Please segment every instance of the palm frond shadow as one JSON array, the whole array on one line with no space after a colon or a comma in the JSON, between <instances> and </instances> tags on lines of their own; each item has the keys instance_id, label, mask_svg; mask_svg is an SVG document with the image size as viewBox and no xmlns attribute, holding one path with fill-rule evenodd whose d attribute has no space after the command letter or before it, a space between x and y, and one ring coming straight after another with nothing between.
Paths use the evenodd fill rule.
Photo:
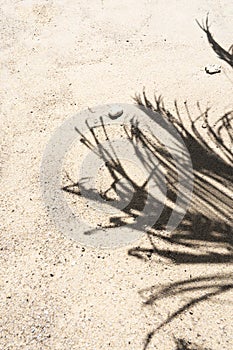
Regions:
<instances>
[{"instance_id":1,"label":"palm frond shadow","mask_svg":"<svg viewBox=\"0 0 233 350\"><path fill-rule=\"evenodd\" d=\"M174 341L175 339L176 349L174 350L209 350L211 349L204 348L195 344L190 344L191 342L186 340L182 338L178 338L177 340L175 337Z\"/></svg>"},{"instance_id":2,"label":"palm frond shadow","mask_svg":"<svg viewBox=\"0 0 233 350\"><path fill-rule=\"evenodd\" d=\"M185 303L171 314L161 323L152 331L148 334L145 340L143 350L147 349L152 339L156 334L159 330L171 322L182 314L196 305L211 299L233 289L232 274L224 274L220 275L213 275L185 280L173 283L166 285L154 286L140 291L140 293L145 300L144 303L146 305L151 305L156 304L157 301L168 298L173 298L177 296L184 297L188 294L192 293L196 296L189 297L189 301ZM188 343L183 340L183 345ZM185 350L190 348L184 347ZM182 342L179 344L182 345Z\"/></svg>"},{"instance_id":3,"label":"palm frond shadow","mask_svg":"<svg viewBox=\"0 0 233 350\"><path fill-rule=\"evenodd\" d=\"M129 254L145 260L156 254L169 259L176 263L215 263L232 262L232 223L232 181L233 177L232 164L232 146L233 142L232 131L232 112L227 113L223 116L211 127L208 115L209 111L205 111L196 118L192 118L186 104L186 110L187 120L182 119L175 101L176 118L166 109L161 98L155 100L155 107L147 98L143 91L143 98L137 95L136 100L141 106L153 111L157 111L175 125L181 134L192 158L195 181L193 197L195 212L190 209L176 231L163 238L173 247L181 245L199 250L209 244L219 246L226 249L224 253L217 253L210 250L200 254L181 252L177 249L161 249L158 238L158 232L148 235L151 245L150 249L139 247L130 250ZM154 305L163 299L178 297L182 300L186 296L186 302L172 313L152 331L148 334L145 340L143 350L146 350L157 332L182 314L196 305L209 300L229 291L233 288L232 274L223 274L219 275L212 275L184 280L165 285L156 285L140 291L140 294L144 300L144 305ZM198 346L192 346L183 339L177 339L176 344L177 350L205 349ZM170 209L165 207L156 228L162 230L170 214ZM218 219L211 212L217 214L216 209L220 211L225 206ZM223 187L230 190L230 194L224 193ZM201 121L202 132L199 131L198 121ZM187 128L183 125L188 121L189 127ZM205 212L205 204L208 210ZM156 243L153 241L156 235Z\"/></svg>"},{"instance_id":4,"label":"palm frond shadow","mask_svg":"<svg viewBox=\"0 0 233 350\"><path fill-rule=\"evenodd\" d=\"M207 15L205 23L203 22L201 25L196 19L196 21L199 26L205 33L207 37L209 43L212 48L220 59L224 60L226 62L232 67L233 67L233 45L231 45L228 51L226 50L218 44L218 43L214 38L209 29L209 20L208 15Z\"/></svg>"},{"instance_id":5,"label":"palm frond shadow","mask_svg":"<svg viewBox=\"0 0 233 350\"><path fill-rule=\"evenodd\" d=\"M129 254L142 259L147 260L153 254L163 257L177 263L216 263L233 262L233 257L232 250L233 242L232 233L233 201L232 197L233 187L233 172L232 170L233 158L231 150L233 142L232 130L232 124L233 116L232 112L226 113L211 127L209 120L209 111L200 112L199 116L195 119L191 117L187 104L185 104L186 112L186 118L183 122L176 101L175 105L177 117L174 117L170 111L165 108L161 98L155 99L155 106L148 100L144 91L143 98L137 95L136 100L139 105L148 112L148 117L153 117L151 112L157 112L174 125L181 135L191 156L195 180L193 192L193 205L187 212L183 220L176 230L168 236L163 230L166 229L166 225L173 210L170 206L164 206L164 209L159 218L154 226L155 232L148 232L147 234L152 247L148 248L138 247L129 250ZM169 183L167 197L174 202L176 195L175 187L171 185L175 175L174 170L168 179ZM161 240L166 243L165 248L161 248ZM189 249L185 251L180 249L182 246ZM189 127L184 126L188 121Z\"/></svg>"},{"instance_id":6,"label":"palm frond shadow","mask_svg":"<svg viewBox=\"0 0 233 350\"><path fill-rule=\"evenodd\" d=\"M167 129L171 123L181 136L191 156L195 181L194 184L192 204L188 209L184 218L174 232L167 233L166 226L173 211L177 196L177 170L171 155L160 141L153 134L153 129L149 135L142 130L139 121L132 117L129 127L124 127L125 136L132 144L142 164L150 174L140 187L131 177L119 158L102 119L101 128L109 147L104 147L99 138L97 128L87 124L92 137L91 141L77 129L81 142L88 148L102 159L112 180L110 188L101 194L93 189L87 191L85 187L85 178L78 182L72 181L68 174L69 184L62 189L72 195L84 196L95 201L98 193L109 206L114 204L109 194L110 190L116 191L118 195L128 201L128 205L122 209L122 214L126 214L135 219L139 216L149 195L147 189L149 177L153 177L158 186L162 186L162 178L166 178L167 183L166 202L158 220L154 226L146 232L150 246L139 246L129 249L128 254L145 261L158 257L179 264L217 264L233 262L233 242L232 233L233 201L232 197L233 189L232 183L233 177L232 165L233 161L232 149L233 139L233 113L229 112L222 116L212 125L209 120L209 110L202 111L198 104L198 116L193 118L185 102L185 117L182 117L177 103L175 102L175 113L171 113L165 106L161 97L155 98L154 105L150 102L143 90L143 95L135 97L138 107L144 111L152 121ZM148 334L143 349L147 349L153 337L158 331L187 310L195 305L206 301L228 291L233 288L231 276L226 274L186 280L163 286L154 286L140 292L142 296L148 295L144 305L154 305L158 300L188 293L194 293L190 300L170 315L158 327ZM122 226L126 224L122 216L112 216L108 228ZM133 196L128 193L128 188L118 181L123 178L127 180L131 185L134 191ZM177 349L191 350L182 339L177 344ZM160 198L151 198L155 207L160 204ZM85 233L90 234L99 233L97 228ZM163 165L163 171L158 171L157 162ZM140 152L139 144L143 146L145 153Z\"/></svg>"},{"instance_id":7,"label":"palm frond shadow","mask_svg":"<svg viewBox=\"0 0 233 350\"><path fill-rule=\"evenodd\" d=\"M71 184L64 186L63 190L74 195L82 195L96 202L98 194L111 207L114 203L108 195L110 190L116 191L119 196L129 203L122 211L122 216L111 216L109 225L104 228L118 227L125 225L124 215L126 214L132 218L137 220L149 196L155 210L161 206L161 199L152 197L147 190L148 181L153 178L161 189L164 176L167 182L166 202L157 221L151 230L146 231L151 247L136 247L129 250L129 255L146 260L153 255L162 257L177 263L224 263L233 261L232 216L233 218L232 181L233 175L232 168L233 158L231 150L233 137L233 131L232 126L233 116L232 112L226 113L212 126L209 121L209 111L199 112L198 117L192 119L186 103L186 119L183 121L176 102L176 118L170 111L166 109L161 98L156 98L154 107L143 92L143 97L137 96L136 100L139 106L152 120L166 128L171 123L182 137L191 156L195 180L193 192L193 204L187 211L184 218L175 231L168 235L166 231L167 224L173 212L177 210L175 206L177 195L177 174L176 165L171 155L154 135L152 129L149 136L140 127L140 123L133 117L129 128L124 127L125 136L130 140L143 167L148 170L149 176L141 186L136 183L124 167L115 150L113 145L101 118L101 128L110 147L104 147L99 139L97 128L88 125L92 137L91 141L77 129L82 143L102 159L112 179L112 183L108 190L103 193L99 193L94 189L85 190L85 178L78 182L73 181L69 178ZM133 197L128 193L129 189L119 181L123 178L128 181L133 189ZM143 225L139 226L132 223L132 227L139 230L143 230ZM85 233L90 235L97 233L99 229L94 229ZM158 169L157 162L163 165L163 171ZM185 169L185 165L180 157L180 166ZM143 155L139 148L140 143L144 149ZM149 214L142 222L145 224L149 218ZM184 126L188 121L189 127ZM183 197L185 202L185 191Z\"/></svg>"}]
</instances>

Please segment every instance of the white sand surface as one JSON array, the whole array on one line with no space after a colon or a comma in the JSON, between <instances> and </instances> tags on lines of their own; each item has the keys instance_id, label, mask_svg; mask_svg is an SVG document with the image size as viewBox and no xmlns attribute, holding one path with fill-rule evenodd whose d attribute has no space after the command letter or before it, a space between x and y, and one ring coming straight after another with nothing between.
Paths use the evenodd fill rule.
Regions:
<instances>
[{"instance_id":1,"label":"white sand surface","mask_svg":"<svg viewBox=\"0 0 233 350\"><path fill-rule=\"evenodd\" d=\"M213 121L232 109L233 76L232 67L223 60L219 59L209 44L206 36L194 19L205 20L208 11L211 32L218 43L227 51L232 43L233 4L231 0L178 0L146 0L140 1L124 0L76 0L39 1L35 0L1 1L0 9L1 55L0 95L1 113L0 121L1 153L1 284L0 349L5 350L77 350L121 349L126 350L187 350L192 349L233 350L233 324L232 259L227 260L178 262L154 253L143 260L129 254L130 249L137 247L151 248L151 243L145 235L137 242L114 250L91 248L69 239L58 230L49 216L42 200L39 177L43 152L54 130L71 116L87 108L108 103L133 103L133 97L144 89L152 100L154 94L163 96L166 106L174 112L174 101L177 100L181 113L186 114L183 102L187 101L192 117L198 116L197 101L202 108L211 107L210 116ZM222 64L221 73L209 76L204 69L207 64ZM153 332L177 310L181 310L166 324ZM232 241L232 232L227 232L223 245ZM178 348L174 339L183 339L188 343ZM186 280L187 289L182 285L171 285ZM161 292L162 287L169 285L171 289ZM146 347L147 334L151 334L150 341ZM153 302L147 304L143 303L151 297ZM158 247L163 247L164 243L158 241ZM233 248L228 243L229 255ZM218 280L210 276L220 276Z\"/></svg>"}]
</instances>

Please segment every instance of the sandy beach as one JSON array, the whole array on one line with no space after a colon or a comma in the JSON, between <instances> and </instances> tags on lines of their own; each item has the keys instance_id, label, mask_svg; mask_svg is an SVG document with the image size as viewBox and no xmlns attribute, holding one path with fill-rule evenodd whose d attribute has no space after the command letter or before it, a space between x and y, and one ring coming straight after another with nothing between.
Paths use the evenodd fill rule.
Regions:
<instances>
[{"instance_id":1,"label":"sandy beach","mask_svg":"<svg viewBox=\"0 0 233 350\"><path fill-rule=\"evenodd\" d=\"M232 222L233 212L232 159L233 75L232 42L233 5L230 0L178 0L144 0L140 2L118 0L64 1L13 0L1 2L0 10L1 54L0 96L1 180L1 223L0 282L1 286L0 349L5 350L101 350L233 350L233 279ZM163 228L157 230L154 235L141 234L137 241L125 244L114 249L90 246L69 237L56 226L54 220L48 213L41 189L41 165L44 152L54 132L71 117L86 110L112 103L134 104L136 95L143 97L143 92L156 107L154 95L162 97L165 107L156 111L169 115L167 111L175 115L180 114L185 128L193 133L191 121L208 110L208 120L216 132L211 139L211 130L205 119L201 119L200 136L185 136L194 168L195 185L188 214L177 229L168 234ZM63 165L63 186L71 184L67 174L75 181L76 167L87 150L75 147ZM66 191L65 198L74 210L83 212L87 221L90 214L93 225L101 225L105 220L85 209L81 199L76 194ZM98 174L99 188L107 189L106 175L104 171ZM204 70L207 65L221 65L219 73L209 74ZM125 166L137 182L137 172L126 160ZM210 32L201 29L196 20ZM208 12L209 28L205 26ZM210 145L206 152L205 142ZM202 137L202 143L195 142ZM192 155L192 145L196 150ZM222 127L218 128L220 118Z\"/></svg>"}]
</instances>

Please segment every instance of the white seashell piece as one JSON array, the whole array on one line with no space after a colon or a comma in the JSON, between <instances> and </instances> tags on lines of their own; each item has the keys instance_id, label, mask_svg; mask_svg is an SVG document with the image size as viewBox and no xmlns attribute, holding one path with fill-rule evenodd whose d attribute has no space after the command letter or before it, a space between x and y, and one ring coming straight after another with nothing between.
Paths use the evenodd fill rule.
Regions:
<instances>
[{"instance_id":1,"label":"white seashell piece","mask_svg":"<svg viewBox=\"0 0 233 350\"><path fill-rule=\"evenodd\" d=\"M209 64L211 65L207 65L205 68L206 73L210 74L214 74L222 72L221 71L221 66L219 65L213 64Z\"/></svg>"}]
</instances>

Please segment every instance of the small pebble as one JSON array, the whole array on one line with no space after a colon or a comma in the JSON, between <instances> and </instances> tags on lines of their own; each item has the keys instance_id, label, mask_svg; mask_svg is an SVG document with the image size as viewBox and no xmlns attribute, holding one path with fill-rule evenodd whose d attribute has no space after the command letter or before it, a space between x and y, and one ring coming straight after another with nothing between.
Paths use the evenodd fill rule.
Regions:
<instances>
[{"instance_id":1,"label":"small pebble","mask_svg":"<svg viewBox=\"0 0 233 350\"><path fill-rule=\"evenodd\" d=\"M205 68L206 73L210 74L214 74L222 72L221 71L221 66L219 65L213 64L209 64L211 65L207 65Z\"/></svg>"},{"instance_id":2,"label":"small pebble","mask_svg":"<svg viewBox=\"0 0 233 350\"><path fill-rule=\"evenodd\" d=\"M112 106L109 111L108 116L112 119L116 119L120 117L123 113L123 111L121 107L119 106L115 106L117 105L113 106Z\"/></svg>"}]
</instances>

